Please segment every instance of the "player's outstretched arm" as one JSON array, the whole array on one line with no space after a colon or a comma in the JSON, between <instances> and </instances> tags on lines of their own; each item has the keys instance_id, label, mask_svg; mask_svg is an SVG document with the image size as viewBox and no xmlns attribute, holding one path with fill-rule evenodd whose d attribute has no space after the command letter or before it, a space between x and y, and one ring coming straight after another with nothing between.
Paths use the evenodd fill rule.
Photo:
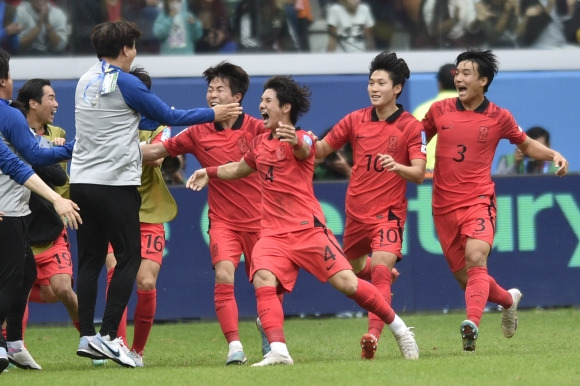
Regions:
<instances>
[{"instance_id":1,"label":"player's outstretched arm","mask_svg":"<svg viewBox=\"0 0 580 386\"><path fill-rule=\"evenodd\" d=\"M143 156L143 162L146 163L154 162L165 157L169 156L169 152L166 149L162 143L155 143L151 144L142 144L141 149Z\"/></svg>"},{"instance_id":2,"label":"player's outstretched arm","mask_svg":"<svg viewBox=\"0 0 580 386\"><path fill-rule=\"evenodd\" d=\"M237 103L230 103L232 104L219 105L219 104L212 107L214 111L215 116L214 121L216 122L220 122L232 117L236 117L242 114L243 108Z\"/></svg>"},{"instance_id":3,"label":"player's outstretched arm","mask_svg":"<svg viewBox=\"0 0 580 386\"><path fill-rule=\"evenodd\" d=\"M556 175L561 177L566 175L568 171L568 161L558 152L552 149L529 137L527 137L524 142L518 145L518 148L525 154L537 160L552 161L558 168Z\"/></svg>"}]
</instances>

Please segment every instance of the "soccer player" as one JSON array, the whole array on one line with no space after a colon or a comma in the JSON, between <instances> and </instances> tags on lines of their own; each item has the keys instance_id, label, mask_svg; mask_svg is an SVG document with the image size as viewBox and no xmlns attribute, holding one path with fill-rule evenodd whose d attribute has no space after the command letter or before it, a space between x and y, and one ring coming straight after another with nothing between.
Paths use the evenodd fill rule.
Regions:
<instances>
[{"instance_id":1,"label":"soccer player","mask_svg":"<svg viewBox=\"0 0 580 386\"><path fill-rule=\"evenodd\" d=\"M108 357L125 367L135 367L135 362L121 349L122 341L117 338L118 326L131 294L141 262L139 211L141 199L137 188L141 183L142 159L138 132L140 115L168 125L186 125L223 119L229 116L238 116L242 109L238 104L216 106L212 108L185 110L172 109L147 89L141 81L128 73L136 54L135 44L141 33L136 24L123 20L98 24L92 29L91 40L99 60L80 79L76 87L75 104L76 143L70 170L71 197L80 207L84 223L77 233L78 251L78 281L77 290L79 306L80 338L77 355L97 359ZM109 288L106 305L99 333L95 333L94 323L99 274L105 262L109 240L114 249L117 262Z\"/></svg>"},{"instance_id":2,"label":"soccer player","mask_svg":"<svg viewBox=\"0 0 580 386\"><path fill-rule=\"evenodd\" d=\"M40 368L36 363L23 343L22 324L30 290L36 278L36 266L33 254L29 246L26 225L26 216L30 213L29 204L30 191L19 185L5 174L0 174L0 207L6 216L0 225L0 244L3 252L0 256L0 325L6 320L6 339L0 336L0 358L5 350L10 361L18 366L26 368ZM64 146L56 146L50 149L41 149L29 128L27 121L21 111L9 106L13 91L13 81L10 74L9 62L10 57L6 51L0 49L0 122L0 140L7 144L28 163L34 166L49 165L71 158L73 143L69 143ZM73 227L78 227L77 216L69 205L67 211L58 214L64 225L70 220ZM53 204L57 195L55 191L50 197Z\"/></svg>"},{"instance_id":3,"label":"soccer player","mask_svg":"<svg viewBox=\"0 0 580 386\"><path fill-rule=\"evenodd\" d=\"M271 349L262 360L252 366L265 366L277 364L294 364L287 347L283 330L284 313L277 291L292 291L301 267L323 282L327 281L334 287L352 299L360 306L379 315L394 331L403 354L408 359L418 359L418 350L413 335L376 288L369 283L356 277L331 231L326 227L324 214L313 192L313 180L315 148L313 138L307 133L295 127L298 118L308 111L310 104L308 88L297 83L290 77L276 76L266 81L259 107L267 132L260 135L251 142L248 151L240 161L198 170L189 178L186 186L194 190L200 190L212 179L229 180L245 177L258 170L262 200L261 225L260 238L254 247L250 276L255 287L258 314Z\"/></svg>"},{"instance_id":4,"label":"soccer player","mask_svg":"<svg viewBox=\"0 0 580 386\"><path fill-rule=\"evenodd\" d=\"M215 273L214 301L217 318L229 348L226 364L244 364L247 360L243 350L238 327L238 308L234 293L235 272L239 265L242 252L245 259L245 271L249 275L253 247L257 240L260 227L260 194L258 174L235 181L227 181L212 180L209 185L209 193L208 197L210 226L209 231L209 244L212 262ZM264 131L263 122L246 114L222 120L222 121L191 126L176 136L161 144L146 145L142 147L145 160L188 153L193 154L203 167L217 166L238 160L248 152L250 143L253 138ZM232 103L241 103L249 86L249 76L241 67L227 62L223 62L207 69L202 73L208 84L206 99L209 106L213 106Z\"/></svg>"},{"instance_id":5,"label":"soccer player","mask_svg":"<svg viewBox=\"0 0 580 386\"><path fill-rule=\"evenodd\" d=\"M371 281L379 290L387 302L391 303L392 270L396 262L401 261L402 237L406 219L407 203L405 196L407 181L422 184L425 175L426 139L420 122L404 109L397 101L411 72L405 61L394 53L382 52L373 59L369 68L369 82L367 88L371 106L348 114L320 141L316 142L316 158L323 158L350 142L353 149L354 164L346 195L346 221L343 239L344 252L358 277ZM376 314L369 313L368 332L361 337L361 358L373 360L384 323Z\"/></svg>"},{"instance_id":6,"label":"soccer player","mask_svg":"<svg viewBox=\"0 0 580 386\"><path fill-rule=\"evenodd\" d=\"M128 354L135 363L136 367L144 367L143 357L145 348L154 320L157 299L156 284L162 263L165 244L165 236L164 223L173 220L177 214L177 205L165 183L160 168L164 158L143 163L141 179L141 185L137 188L142 199L139 213L141 237L141 263L136 277L137 291L137 302L134 314L134 336ZM142 143L160 143L167 140L171 135L171 128L157 123L142 116L139 126L139 138ZM142 67L135 67L129 73L140 79L150 90L152 83L151 77ZM109 285L114 273L116 261L112 248L106 259L107 273L107 286ZM127 313L125 309L118 330L118 334L128 348L126 333Z\"/></svg>"},{"instance_id":7,"label":"soccer player","mask_svg":"<svg viewBox=\"0 0 580 386\"><path fill-rule=\"evenodd\" d=\"M29 301L41 303L50 303L61 302L65 307L75 327L79 330L77 296L72 287L73 279L73 270L67 231L60 220L51 208L46 206L38 196L31 195L30 205L32 213L28 218L28 224L29 238L36 262L37 270L37 278L32 288ZM30 127L41 141L41 147L64 143L66 134L62 128L52 125L58 106L55 93L49 80L45 79L35 78L26 82L18 92L17 99L26 113L26 118ZM58 165L53 165L55 171L49 171L46 178L56 175L58 182L51 181L63 197L68 196L68 177L66 173L66 161ZM42 177L43 173L38 168L33 169Z\"/></svg>"},{"instance_id":8,"label":"soccer player","mask_svg":"<svg viewBox=\"0 0 580 386\"><path fill-rule=\"evenodd\" d=\"M445 257L452 273L465 293L466 311L467 318L459 325L465 351L475 351L479 325L487 301L496 303L503 307L501 326L504 336L510 338L515 334L517 326L517 308L522 296L521 292L515 288L506 291L488 274L487 261L493 244L496 222L496 200L491 173L492 162L498 142L506 138L525 154L535 159L553 161L558 167L557 176L567 175L568 162L561 154L528 137L518 125L510 112L489 101L485 95L498 70L498 59L492 51L472 48L458 55L455 62L457 67L455 81L458 97L435 102L430 108L422 122L429 138L438 134L434 174L432 203L434 222Z\"/></svg>"}]
</instances>

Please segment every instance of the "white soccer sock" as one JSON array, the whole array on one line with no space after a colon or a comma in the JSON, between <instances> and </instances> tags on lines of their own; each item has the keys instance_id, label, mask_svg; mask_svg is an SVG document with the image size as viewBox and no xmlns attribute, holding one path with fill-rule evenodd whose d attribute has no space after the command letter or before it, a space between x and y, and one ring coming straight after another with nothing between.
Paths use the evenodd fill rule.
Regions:
<instances>
[{"instance_id":1,"label":"white soccer sock","mask_svg":"<svg viewBox=\"0 0 580 386\"><path fill-rule=\"evenodd\" d=\"M270 344L271 350L279 353L285 356L289 356L289 352L286 344L281 342L273 342L271 343Z\"/></svg>"},{"instance_id":2,"label":"white soccer sock","mask_svg":"<svg viewBox=\"0 0 580 386\"><path fill-rule=\"evenodd\" d=\"M401 331L406 329L407 327L403 320L397 315L395 315L395 317L392 323L388 325L391 331L395 334Z\"/></svg>"},{"instance_id":3,"label":"white soccer sock","mask_svg":"<svg viewBox=\"0 0 580 386\"><path fill-rule=\"evenodd\" d=\"M241 351L243 351L243 348L241 342L236 340L229 343L229 352L231 353Z\"/></svg>"}]
</instances>

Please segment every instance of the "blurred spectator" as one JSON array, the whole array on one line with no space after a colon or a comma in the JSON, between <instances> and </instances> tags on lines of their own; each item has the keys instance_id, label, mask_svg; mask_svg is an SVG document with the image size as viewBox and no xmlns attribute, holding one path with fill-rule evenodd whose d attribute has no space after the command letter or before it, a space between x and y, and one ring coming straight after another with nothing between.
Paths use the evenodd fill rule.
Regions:
<instances>
[{"instance_id":1,"label":"blurred spectator","mask_svg":"<svg viewBox=\"0 0 580 386\"><path fill-rule=\"evenodd\" d=\"M558 169L553 162L547 161L538 161L524 155L520 149L516 148L515 153L502 156L498 162L498 167L496 171L496 175L511 175L534 174L538 174L555 173ZM536 126L527 130L526 134L533 139L550 148L550 135L548 131L542 127Z\"/></svg>"},{"instance_id":2,"label":"blurred spectator","mask_svg":"<svg viewBox=\"0 0 580 386\"><path fill-rule=\"evenodd\" d=\"M580 0L557 0L556 5L557 9L557 13L563 25L565 38L567 42L576 44L580 43Z\"/></svg>"},{"instance_id":3,"label":"blurred spectator","mask_svg":"<svg viewBox=\"0 0 580 386\"><path fill-rule=\"evenodd\" d=\"M552 48L561 46L565 44L565 40L563 27L558 19L555 4L555 0L520 0L520 21L517 32L518 42L521 47L538 48Z\"/></svg>"},{"instance_id":4,"label":"blurred spectator","mask_svg":"<svg viewBox=\"0 0 580 386\"><path fill-rule=\"evenodd\" d=\"M239 51L242 52L273 52L296 51L297 49L290 34L285 13L281 6L277 0L241 0L236 9L234 20L234 29Z\"/></svg>"},{"instance_id":5,"label":"blurred spectator","mask_svg":"<svg viewBox=\"0 0 580 386\"><path fill-rule=\"evenodd\" d=\"M310 4L310 0L285 0L284 8L292 37L298 50L302 52L310 52L309 31L309 27L313 20Z\"/></svg>"},{"instance_id":6,"label":"blurred spectator","mask_svg":"<svg viewBox=\"0 0 580 386\"><path fill-rule=\"evenodd\" d=\"M229 11L223 0L193 0L191 3L193 12L201 22L202 28L202 37L195 42L196 52L203 53L231 53L237 51L237 46L232 37L232 30Z\"/></svg>"},{"instance_id":7,"label":"blurred spectator","mask_svg":"<svg viewBox=\"0 0 580 386\"><path fill-rule=\"evenodd\" d=\"M63 52L67 46L69 37L69 29L67 17L63 10L45 0L30 0L22 1L18 6L16 20L21 29L19 36L19 46L18 53L24 55L41 55L58 54Z\"/></svg>"},{"instance_id":8,"label":"blurred spectator","mask_svg":"<svg viewBox=\"0 0 580 386\"><path fill-rule=\"evenodd\" d=\"M161 41L161 54L170 55L190 55L194 53L195 49L195 41L202 37L202 24L189 10L185 0L164 0L162 10L158 15L153 28L154 35Z\"/></svg>"},{"instance_id":9,"label":"blurred spectator","mask_svg":"<svg viewBox=\"0 0 580 386\"><path fill-rule=\"evenodd\" d=\"M423 12L424 4L426 0L403 0L404 7L409 21L410 44L412 49L429 49L438 47L438 41L430 35L430 34L425 21L425 16Z\"/></svg>"},{"instance_id":10,"label":"blurred spectator","mask_svg":"<svg viewBox=\"0 0 580 386\"><path fill-rule=\"evenodd\" d=\"M518 0L481 0L475 5L480 8L481 22L481 26L484 36L485 43L488 47L495 48L516 48L516 33L518 26L518 17L517 12Z\"/></svg>"},{"instance_id":11,"label":"blurred spectator","mask_svg":"<svg viewBox=\"0 0 580 386\"><path fill-rule=\"evenodd\" d=\"M4 0L0 0L0 19L2 23L0 27L0 47L11 54L15 54L18 50L19 40L18 36L20 31L20 27L16 20L16 8L10 4L6 4Z\"/></svg>"},{"instance_id":12,"label":"blurred spectator","mask_svg":"<svg viewBox=\"0 0 580 386\"><path fill-rule=\"evenodd\" d=\"M457 90L455 86L454 81L457 70L456 65L449 63L441 66L438 71L437 76L437 85L438 93L435 97L424 102L415 108L413 115L417 120L421 121L426 115L432 103L441 100L458 96ZM427 149L426 176L432 177L435 163L435 155L437 139L437 134L428 142Z\"/></svg>"},{"instance_id":13,"label":"blurred spectator","mask_svg":"<svg viewBox=\"0 0 580 386\"><path fill-rule=\"evenodd\" d=\"M327 14L327 23L329 36L327 50L329 52L363 52L375 49L374 40L372 29L375 23L370 7L359 0L339 0L336 4L331 5L328 9Z\"/></svg>"},{"instance_id":14,"label":"blurred spectator","mask_svg":"<svg viewBox=\"0 0 580 386\"><path fill-rule=\"evenodd\" d=\"M137 42L137 49L139 53L158 54L160 50L160 42L153 32L153 27L162 6L162 0L133 0L133 3L131 7L124 8L124 17L128 20L134 21L139 27L143 33L141 37Z\"/></svg>"},{"instance_id":15,"label":"blurred spectator","mask_svg":"<svg viewBox=\"0 0 580 386\"><path fill-rule=\"evenodd\" d=\"M402 0L366 0L371 9L371 12L375 21L375 24L373 28L373 34L375 49L380 50L384 50L389 49L397 22L405 26L408 24L407 14L403 8Z\"/></svg>"},{"instance_id":16,"label":"blurred spectator","mask_svg":"<svg viewBox=\"0 0 580 386\"><path fill-rule=\"evenodd\" d=\"M443 48L463 48L471 46L479 46L482 42L481 37L476 33L480 31L480 24L474 0L425 0L422 10L423 18L427 31L438 47Z\"/></svg>"},{"instance_id":17,"label":"blurred spectator","mask_svg":"<svg viewBox=\"0 0 580 386\"><path fill-rule=\"evenodd\" d=\"M124 19L138 23L143 34L142 39L139 39L137 49L150 53L156 53L159 49L159 44L153 36L152 29L153 17L156 16L156 9L160 0L73 0L68 2L68 11L70 16L71 26L70 49L73 54L82 55L94 55L94 50L90 38L90 34L94 26L103 22Z\"/></svg>"},{"instance_id":18,"label":"blurred spectator","mask_svg":"<svg viewBox=\"0 0 580 386\"><path fill-rule=\"evenodd\" d=\"M314 180L318 181L327 180L347 180L351 177L353 163L352 152L352 147L349 141L344 146L322 159L315 159ZM329 133L332 127L329 127L319 138L324 138Z\"/></svg>"}]
</instances>

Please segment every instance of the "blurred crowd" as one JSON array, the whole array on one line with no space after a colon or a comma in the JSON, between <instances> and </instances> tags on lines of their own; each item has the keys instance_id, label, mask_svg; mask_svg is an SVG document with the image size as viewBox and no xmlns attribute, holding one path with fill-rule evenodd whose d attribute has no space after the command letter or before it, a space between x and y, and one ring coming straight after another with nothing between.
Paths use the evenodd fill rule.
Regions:
<instances>
[{"instance_id":1,"label":"blurred crowd","mask_svg":"<svg viewBox=\"0 0 580 386\"><path fill-rule=\"evenodd\" d=\"M580 0L280 0L0 0L0 45L14 56L57 55L92 55L94 51L90 41L90 33L94 24L123 18L137 23L144 34L137 48L141 54L183 55L227 53L284 52L355 52L393 49L394 40L403 38L404 43L397 42L395 49L437 49L473 47L496 48L550 48L578 46L580 42ZM313 48L313 35L324 42Z\"/></svg>"}]
</instances>

